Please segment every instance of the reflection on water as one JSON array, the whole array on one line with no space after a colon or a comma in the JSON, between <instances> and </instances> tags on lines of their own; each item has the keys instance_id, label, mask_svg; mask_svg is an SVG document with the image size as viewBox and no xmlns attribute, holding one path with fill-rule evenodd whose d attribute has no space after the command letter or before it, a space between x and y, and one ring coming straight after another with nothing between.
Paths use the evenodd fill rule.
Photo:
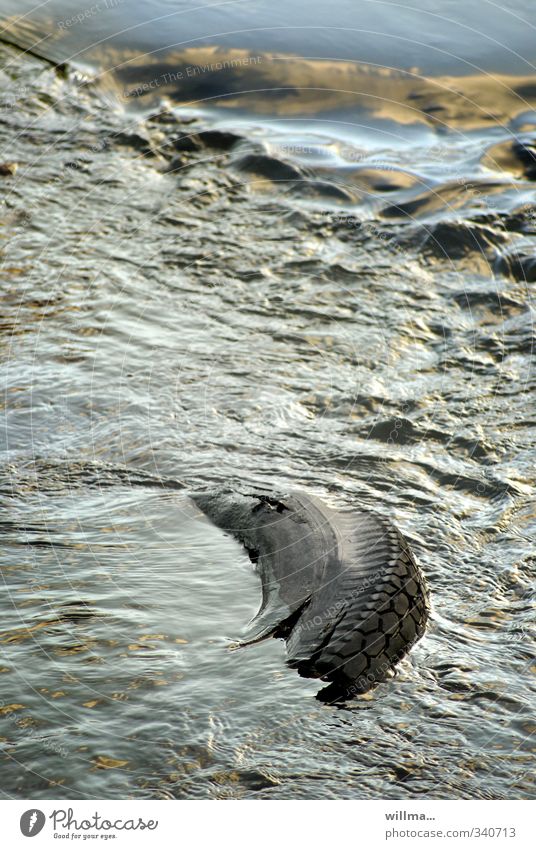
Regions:
<instances>
[{"instance_id":1,"label":"reflection on water","mask_svg":"<svg viewBox=\"0 0 536 849\"><path fill-rule=\"evenodd\" d=\"M302 58L348 60L374 66L417 70L426 74L468 74L477 69L487 72L523 74L532 71L534 58L533 7L531 0L515 0L505 8L480 0L464 5L443 0L414 0L410 3L392 3L387 0L338 0L332 7L316 1L288 0L284 3L265 0L225 0L205 6L193 0L103 0L93 3L83 0L52 0L40 5L27 0L3 0L4 29L26 47L34 46L41 54L60 61L76 56L77 61L94 61L98 56L99 64L111 69L109 49L115 46L142 54L158 54L161 58L168 50L200 46L288 54Z\"/></svg>"},{"instance_id":2,"label":"reflection on water","mask_svg":"<svg viewBox=\"0 0 536 849\"><path fill-rule=\"evenodd\" d=\"M371 122L382 130L389 145L405 125L427 125L440 132L506 125L515 118L534 127L536 90L531 0L516 0L515 9L494 8L493 15L483 0L460 9L434 0L417 0L408 8L398 4L394 15L391 4L338 0L336 14L322 3L307 4L307 25L302 0L281 4L258 2L231 2L205 8L185 0L171 5L163 0L125 5L121 0L108 0L92 5L80 0L74 5L55 0L41 8L18 1L15 7L4 4L3 36L55 62L72 62L85 68L126 107L152 107L163 99L204 109L216 106L233 112L302 118L317 116L334 137L364 133Z\"/></svg>"},{"instance_id":3,"label":"reflection on water","mask_svg":"<svg viewBox=\"0 0 536 849\"><path fill-rule=\"evenodd\" d=\"M77 70L56 72L41 60L2 46L1 162L19 165L2 173L2 306L0 322L4 417L0 474L2 572L5 588L0 644L0 735L4 795L41 798L517 798L530 796L533 549L535 523L531 362L533 339L535 125L530 70L498 62L495 79L468 72L452 83L453 69L437 65L434 81L420 79L409 66L381 72L342 54L325 51L304 62L286 58L218 69L215 78L169 81L173 104L157 104L149 89L132 98L144 111L116 109L109 94L184 66L256 55L245 39L215 54L211 45L176 45L173 60L140 56L128 34L105 49L126 61L104 85L87 83ZM428 633L401 666L395 679L341 708L314 699L320 685L285 668L283 642L274 640L232 653L227 647L258 608L259 586L245 552L198 513L187 491L218 486L305 488L336 504L363 504L392 517L408 536L430 583L434 608ZM206 96L196 84L217 95L228 110L168 108ZM272 89L264 98L240 91L240 78ZM323 75L339 93L312 90ZM282 48L265 39L262 54Z\"/></svg>"}]
</instances>

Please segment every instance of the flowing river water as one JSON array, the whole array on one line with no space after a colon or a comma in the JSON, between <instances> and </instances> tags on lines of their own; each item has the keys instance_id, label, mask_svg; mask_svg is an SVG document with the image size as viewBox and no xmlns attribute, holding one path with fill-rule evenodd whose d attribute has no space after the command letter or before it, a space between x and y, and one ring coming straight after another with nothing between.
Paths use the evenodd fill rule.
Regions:
<instances>
[{"instance_id":1,"label":"flowing river water","mask_svg":"<svg viewBox=\"0 0 536 849\"><path fill-rule=\"evenodd\" d=\"M0 627L0 699L1 791L5 798L307 799L530 798L533 754L535 502L533 357L536 208L536 60L529 2L508 11L481 0L456 18L457 4L418 1L412 9L379 2L316 4L221 3L200 10L192 3L102 3L3 3L0 110L2 431L0 461L2 620ZM390 517L407 536L428 580L433 606L429 629L389 682L341 706L316 700L319 685L286 667L284 642L273 639L236 652L228 646L259 607L260 583L243 548L201 515L187 494L193 489L259 487L309 490L334 505L362 505Z\"/></svg>"}]
</instances>

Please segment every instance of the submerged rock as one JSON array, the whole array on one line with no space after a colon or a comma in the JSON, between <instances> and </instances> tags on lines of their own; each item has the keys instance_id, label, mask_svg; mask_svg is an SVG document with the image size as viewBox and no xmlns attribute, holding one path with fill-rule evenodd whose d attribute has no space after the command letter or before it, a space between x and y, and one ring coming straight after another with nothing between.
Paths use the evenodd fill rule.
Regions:
<instances>
[{"instance_id":1,"label":"submerged rock","mask_svg":"<svg viewBox=\"0 0 536 849\"><path fill-rule=\"evenodd\" d=\"M13 176L18 169L18 163L14 162L5 162L0 164L0 176Z\"/></svg>"}]
</instances>

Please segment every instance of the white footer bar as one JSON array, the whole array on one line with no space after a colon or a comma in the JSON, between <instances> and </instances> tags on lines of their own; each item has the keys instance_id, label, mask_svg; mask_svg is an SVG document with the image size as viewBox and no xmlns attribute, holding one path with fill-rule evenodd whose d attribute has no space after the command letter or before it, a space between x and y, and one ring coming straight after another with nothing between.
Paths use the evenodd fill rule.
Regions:
<instances>
[{"instance_id":1,"label":"white footer bar","mask_svg":"<svg viewBox=\"0 0 536 849\"><path fill-rule=\"evenodd\" d=\"M195 849L230 844L233 849L345 849L418 846L458 849L494 846L524 849L536 846L534 801L359 801L149 801L13 801L0 802L2 828L1 841L4 847L60 847L70 844L117 847L123 849L133 846Z\"/></svg>"}]
</instances>

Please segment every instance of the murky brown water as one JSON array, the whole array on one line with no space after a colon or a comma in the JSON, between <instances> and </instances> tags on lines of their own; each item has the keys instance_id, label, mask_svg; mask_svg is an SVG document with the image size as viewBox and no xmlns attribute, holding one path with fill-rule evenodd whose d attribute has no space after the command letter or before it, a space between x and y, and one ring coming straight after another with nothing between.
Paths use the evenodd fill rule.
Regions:
<instances>
[{"instance_id":1,"label":"murky brown water","mask_svg":"<svg viewBox=\"0 0 536 849\"><path fill-rule=\"evenodd\" d=\"M154 93L123 95L160 75L210 64L204 53L184 53L155 68L148 56L88 84L75 67L59 74L42 60L4 45L1 53L0 162L18 162L18 170L0 177L3 192L0 336L4 406L0 482L4 598L0 643L1 790L6 798L524 798L531 797L534 529L535 525L533 327L536 137L535 91L530 70L501 64L495 82L476 71L449 87L447 66L418 84L402 67L384 77L343 57L330 70L351 79L351 94L309 93L306 82L328 73L327 59L249 62L193 75L199 91L178 80ZM273 640L236 653L226 648L258 607L259 583L242 548L198 514L187 490L221 485L305 488L335 503L366 504L391 517L408 536L428 578L435 610L427 633L389 683L341 708L316 702L317 684L285 668L283 642ZM261 70L278 84L282 74L300 96L240 93L261 86ZM252 58L250 43L228 43L218 62ZM223 108L230 79L237 99ZM160 94L182 105L170 113ZM192 103L206 88L212 102ZM125 57L127 37L112 48Z\"/></svg>"}]
</instances>

